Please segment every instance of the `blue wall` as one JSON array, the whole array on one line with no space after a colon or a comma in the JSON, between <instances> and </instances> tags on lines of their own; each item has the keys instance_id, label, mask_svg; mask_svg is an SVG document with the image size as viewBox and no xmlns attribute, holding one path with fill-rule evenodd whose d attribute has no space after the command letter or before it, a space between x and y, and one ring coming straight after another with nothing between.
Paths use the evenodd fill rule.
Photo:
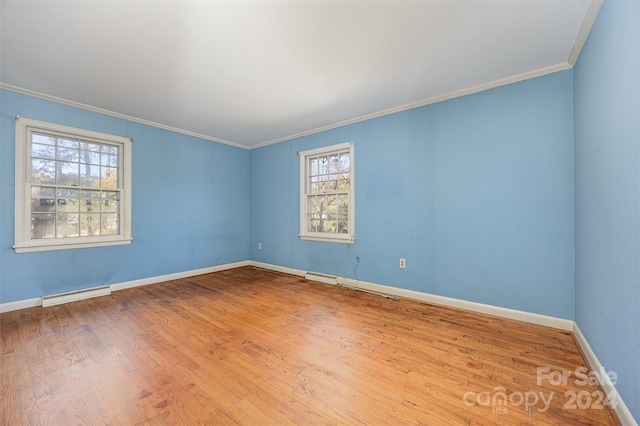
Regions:
<instances>
[{"instance_id":1,"label":"blue wall","mask_svg":"<svg viewBox=\"0 0 640 426\"><path fill-rule=\"evenodd\" d=\"M570 319L574 319L574 230L573 71L569 70L471 95L366 121L251 151L251 256L254 260L282 266L343 276L386 285ZM348 141L355 141L355 243L350 245L299 240L299 174L298 151ZM398 269L399 258L406 258L407 269ZM263 250L257 250L257 242L262 242ZM356 268L355 256L361 259Z\"/></svg>"},{"instance_id":2,"label":"blue wall","mask_svg":"<svg viewBox=\"0 0 640 426\"><path fill-rule=\"evenodd\" d=\"M640 2L607 2L606 0L575 68L576 257L576 322L603 365L618 374L617 388L635 418L640 420L640 126Z\"/></svg>"},{"instance_id":3,"label":"blue wall","mask_svg":"<svg viewBox=\"0 0 640 426\"><path fill-rule=\"evenodd\" d=\"M636 418L640 418L640 241L640 32L640 3L606 1L574 71L566 71L248 151L0 89L0 304L59 292L162 275L250 259L276 265L343 276L391 286L575 320L604 366L618 374L617 388ZM14 230L14 115L133 137L133 243L128 246L17 254L12 249ZM355 141L356 241L350 245L299 240L299 151L348 141ZM407 260L407 269L398 269L399 257Z\"/></svg>"},{"instance_id":4,"label":"blue wall","mask_svg":"<svg viewBox=\"0 0 640 426\"><path fill-rule=\"evenodd\" d=\"M160 129L8 91L2 90L0 96L0 304L65 291L156 276L249 259L249 151ZM12 247L14 240L14 188L15 130L14 119L15 115L133 138L132 211L132 225L133 243L125 246L16 254Z\"/></svg>"}]
</instances>

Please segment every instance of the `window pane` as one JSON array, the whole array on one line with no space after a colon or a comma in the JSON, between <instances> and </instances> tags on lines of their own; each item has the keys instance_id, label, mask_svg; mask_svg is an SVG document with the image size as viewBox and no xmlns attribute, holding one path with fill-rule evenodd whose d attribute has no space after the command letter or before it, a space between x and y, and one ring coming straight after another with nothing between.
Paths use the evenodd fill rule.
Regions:
<instances>
[{"instance_id":1,"label":"window pane","mask_svg":"<svg viewBox=\"0 0 640 426\"><path fill-rule=\"evenodd\" d=\"M338 213L338 197L334 195L329 195L331 196L327 196L326 200L327 204L327 213L332 214L334 215Z\"/></svg>"},{"instance_id":2,"label":"window pane","mask_svg":"<svg viewBox=\"0 0 640 426\"><path fill-rule=\"evenodd\" d=\"M102 154L101 159L101 165L111 167L117 167L118 163L117 156L109 155Z\"/></svg>"},{"instance_id":3,"label":"window pane","mask_svg":"<svg viewBox=\"0 0 640 426\"><path fill-rule=\"evenodd\" d=\"M100 214L80 214L80 236L95 236L100 235L100 229L101 231L100 222Z\"/></svg>"},{"instance_id":4,"label":"window pane","mask_svg":"<svg viewBox=\"0 0 640 426\"><path fill-rule=\"evenodd\" d=\"M117 169L104 167L101 167L101 187L106 188L118 188L118 178Z\"/></svg>"},{"instance_id":5,"label":"window pane","mask_svg":"<svg viewBox=\"0 0 640 426\"><path fill-rule=\"evenodd\" d=\"M101 145L101 165L104 166L114 167L118 167L119 148L117 146L107 145Z\"/></svg>"},{"instance_id":6,"label":"window pane","mask_svg":"<svg viewBox=\"0 0 640 426\"><path fill-rule=\"evenodd\" d=\"M336 173L339 169L339 155L337 154L333 154L329 157L328 162L329 160L328 169L329 173Z\"/></svg>"},{"instance_id":7,"label":"window pane","mask_svg":"<svg viewBox=\"0 0 640 426\"><path fill-rule=\"evenodd\" d=\"M34 143L31 146L31 156L38 158L55 159L55 147L51 145L38 144Z\"/></svg>"},{"instance_id":8,"label":"window pane","mask_svg":"<svg viewBox=\"0 0 640 426\"><path fill-rule=\"evenodd\" d=\"M55 214L42 214L34 213L31 217L31 239L36 239L55 238Z\"/></svg>"},{"instance_id":9,"label":"window pane","mask_svg":"<svg viewBox=\"0 0 640 426\"><path fill-rule=\"evenodd\" d=\"M80 147L80 161L83 163L95 165L100 165L100 144L85 142L81 142Z\"/></svg>"},{"instance_id":10,"label":"window pane","mask_svg":"<svg viewBox=\"0 0 640 426\"><path fill-rule=\"evenodd\" d=\"M79 158L79 151L76 149L63 148L59 147L57 151L57 159L60 160L75 162L78 162Z\"/></svg>"},{"instance_id":11,"label":"window pane","mask_svg":"<svg viewBox=\"0 0 640 426\"><path fill-rule=\"evenodd\" d=\"M338 174L332 174L330 175L329 176L328 189L332 191L336 191L338 188Z\"/></svg>"},{"instance_id":12,"label":"window pane","mask_svg":"<svg viewBox=\"0 0 640 426\"><path fill-rule=\"evenodd\" d=\"M307 214L307 228L306 228L308 232L316 232L317 228L317 220L314 215L310 214Z\"/></svg>"},{"instance_id":13,"label":"window pane","mask_svg":"<svg viewBox=\"0 0 640 426\"><path fill-rule=\"evenodd\" d=\"M350 155L347 151L347 153L341 153L339 163L340 163L339 167L339 171L344 172L349 172L350 170Z\"/></svg>"},{"instance_id":14,"label":"window pane","mask_svg":"<svg viewBox=\"0 0 640 426\"><path fill-rule=\"evenodd\" d=\"M61 137L60 136L57 140L57 144L59 149L60 150L64 148L68 148L77 150L79 147L79 141L76 139Z\"/></svg>"},{"instance_id":15,"label":"window pane","mask_svg":"<svg viewBox=\"0 0 640 426\"><path fill-rule=\"evenodd\" d=\"M311 214L316 214L316 216L319 212L319 208L317 198L316 196L309 196L307 200L307 211Z\"/></svg>"},{"instance_id":16,"label":"window pane","mask_svg":"<svg viewBox=\"0 0 640 426\"><path fill-rule=\"evenodd\" d=\"M100 167L95 165L81 164L80 167L80 185L86 187L99 187L100 183Z\"/></svg>"},{"instance_id":17,"label":"window pane","mask_svg":"<svg viewBox=\"0 0 640 426\"><path fill-rule=\"evenodd\" d=\"M31 211L35 213L55 212L55 189L50 187L45 187L33 186L31 190Z\"/></svg>"},{"instance_id":18,"label":"window pane","mask_svg":"<svg viewBox=\"0 0 640 426\"><path fill-rule=\"evenodd\" d=\"M338 186L338 190L340 191L344 191L346 192L350 190L350 178L349 174L342 174L339 181Z\"/></svg>"},{"instance_id":19,"label":"window pane","mask_svg":"<svg viewBox=\"0 0 640 426\"><path fill-rule=\"evenodd\" d=\"M311 158L309 161L309 175L312 176L317 176L318 174L318 159L316 158Z\"/></svg>"},{"instance_id":20,"label":"window pane","mask_svg":"<svg viewBox=\"0 0 640 426\"><path fill-rule=\"evenodd\" d=\"M323 216L322 217L326 219L327 207L328 203L326 194L318 197L318 204L319 214Z\"/></svg>"},{"instance_id":21,"label":"window pane","mask_svg":"<svg viewBox=\"0 0 640 426\"><path fill-rule=\"evenodd\" d=\"M333 233L335 233L337 228L337 216L335 215L326 215L327 218L324 224L325 230L324 228L324 232Z\"/></svg>"},{"instance_id":22,"label":"window pane","mask_svg":"<svg viewBox=\"0 0 640 426\"><path fill-rule=\"evenodd\" d=\"M340 214L344 215L348 215L349 209L349 196L346 194L342 195L338 195L338 209Z\"/></svg>"},{"instance_id":23,"label":"window pane","mask_svg":"<svg viewBox=\"0 0 640 426\"><path fill-rule=\"evenodd\" d=\"M348 216L346 215L339 215L338 220L338 225L337 232L340 233L348 234L349 233L348 224Z\"/></svg>"},{"instance_id":24,"label":"window pane","mask_svg":"<svg viewBox=\"0 0 640 426\"><path fill-rule=\"evenodd\" d=\"M308 230L312 232L322 232L324 226L324 222L326 218L326 212L324 211L325 205L325 196L312 196L308 198L307 202L308 222Z\"/></svg>"},{"instance_id":25,"label":"window pane","mask_svg":"<svg viewBox=\"0 0 640 426\"><path fill-rule=\"evenodd\" d=\"M102 214L102 222L101 235L117 235L119 232L119 214Z\"/></svg>"},{"instance_id":26,"label":"window pane","mask_svg":"<svg viewBox=\"0 0 640 426\"><path fill-rule=\"evenodd\" d=\"M104 191L102 194L102 212L119 212L119 191Z\"/></svg>"},{"instance_id":27,"label":"window pane","mask_svg":"<svg viewBox=\"0 0 640 426\"><path fill-rule=\"evenodd\" d=\"M58 161L57 164L58 171L57 172L57 182L59 185L74 186L78 186L78 180L79 164L77 163Z\"/></svg>"},{"instance_id":28,"label":"window pane","mask_svg":"<svg viewBox=\"0 0 640 426\"><path fill-rule=\"evenodd\" d=\"M51 184L55 183L55 177L56 165L55 161L51 160L31 159L31 181L34 183Z\"/></svg>"},{"instance_id":29,"label":"window pane","mask_svg":"<svg viewBox=\"0 0 640 426\"><path fill-rule=\"evenodd\" d=\"M60 213L77 213L79 210L79 190L71 189L58 189L57 198L58 207L57 211Z\"/></svg>"},{"instance_id":30,"label":"window pane","mask_svg":"<svg viewBox=\"0 0 640 426\"><path fill-rule=\"evenodd\" d=\"M319 162L318 165L318 174L321 175L326 175L328 172L328 160L326 156L317 157Z\"/></svg>"},{"instance_id":31,"label":"window pane","mask_svg":"<svg viewBox=\"0 0 640 426\"><path fill-rule=\"evenodd\" d=\"M35 133L32 133L31 138L32 142L37 143L51 145L55 145L55 137L52 135L37 133L33 132Z\"/></svg>"},{"instance_id":32,"label":"window pane","mask_svg":"<svg viewBox=\"0 0 640 426\"><path fill-rule=\"evenodd\" d=\"M57 215L56 220L56 233L57 237L75 237L79 236L79 214L72 214L62 213Z\"/></svg>"},{"instance_id":33,"label":"window pane","mask_svg":"<svg viewBox=\"0 0 640 426\"><path fill-rule=\"evenodd\" d=\"M102 146L101 144L101 152L105 154L113 155L117 156L118 154L118 147L114 145L103 144Z\"/></svg>"},{"instance_id":34,"label":"window pane","mask_svg":"<svg viewBox=\"0 0 640 426\"><path fill-rule=\"evenodd\" d=\"M100 191L82 190L80 193L80 212L83 213L100 212L101 196Z\"/></svg>"}]
</instances>

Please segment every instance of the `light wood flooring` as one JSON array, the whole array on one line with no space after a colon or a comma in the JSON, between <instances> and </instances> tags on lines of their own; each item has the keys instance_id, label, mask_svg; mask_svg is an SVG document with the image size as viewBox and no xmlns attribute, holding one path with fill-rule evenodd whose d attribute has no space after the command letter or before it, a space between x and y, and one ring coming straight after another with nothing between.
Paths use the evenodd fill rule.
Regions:
<instances>
[{"instance_id":1,"label":"light wood flooring","mask_svg":"<svg viewBox=\"0 0 640 426\"><path fill-rule=\"evenodd\" d=\"M47 308L34 308L1 314L0 379L1 398L0 421L3 425L201 424L288 425L414 425L540 425L619 424L614 412L600 398L601 388L581 381L579 368L588 365L569 332L405 299L395 301L339 287L307 281L301 278L248 267L119 291L109 296ZM562 371L571 374L563 384Z\"/></svg>"}]
</instances>

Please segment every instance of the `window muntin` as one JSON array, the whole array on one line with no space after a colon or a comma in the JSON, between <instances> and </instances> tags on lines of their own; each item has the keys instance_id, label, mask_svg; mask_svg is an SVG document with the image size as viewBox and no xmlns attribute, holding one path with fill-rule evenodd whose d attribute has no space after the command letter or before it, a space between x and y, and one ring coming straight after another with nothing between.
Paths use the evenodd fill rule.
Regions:
<instances>
[{"instance_id":1,"label":"window muntin","mask_svg":"<svg viewBox=\"0 0 640 426\"><path fill-rule=\"evenodd\" d=\"M300 237L304 239L313 239L327 241L353 242L353 143L346 143L300 153L301 159L301 224Z\"/></svg>"},{"instance_id":2,"label":"window muntin","mask_svg":"<svg viewBox=\"0 0 640 426\"><path fill-rule=\"evenodd\" d=\"M122 244L130 243L130 139L22 118L18 118L16 128L16 252Z\"/></svg>"}]
</instances>

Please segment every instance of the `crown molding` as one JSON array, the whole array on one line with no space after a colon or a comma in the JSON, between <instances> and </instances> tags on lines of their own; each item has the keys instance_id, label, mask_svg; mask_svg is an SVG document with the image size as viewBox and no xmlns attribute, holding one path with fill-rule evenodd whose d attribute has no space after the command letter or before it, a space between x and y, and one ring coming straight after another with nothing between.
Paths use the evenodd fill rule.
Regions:
<instances>
[{"instance_id":1,"label":"crown molding","mask_svg":"<svg viewBox=\"0 0 640 426\"><path fill-rule=\"evenodd\" d=\"M440 102L480 92L566 70L573 66L566 62L504 78L462 89L449 92L422 100L375 112L339 122L249 146L221 139L150 121L73 101L10 85L0 82L0 88L19 93L107 115L159 128L183 134L248 150L256 149L337 128L400 112Z\"/></svg>"},{"instance_id":2,"label":"crown molding","mask_svg":"<svg viewBox=\"0 0 640 426\"><path fill-rule=\"evenodd\" d=\"M142 124L185 135L244 149L248 149L248 147L234 142L225 140L182 129L132 116L78 102L19 87L0 82L0 89L6 90L58 103L65 105L82 109Z\"/></svg>"},{"instance_id":3,"label":"crown molding","mask_svg":"<svg viewBox=\"0 0 640 426\"><path fill-rule=\"evenodd\" d=\"M579 31L568 59L568 62L572 68L577 62L579 56L585 44L589 34L596 20L600 10L603 4L604 0L592 0L590 3L582 25Z\"/></svg>"},{"instance_id":4,"label":"crown molding","mask_svg":"<svg viewBox=\"0 0 640 426\"><path fill-rule=\"evenodd\" d=\"M453 91L422 100L379 111L310 130L271 140L258 144L250 146L249 149L255 149L282 142L353 124L372 119L420 107L476 93L546 75L570 69L573 67L567 62L566 62L523 73L513 76L500 79L463 89Z\"/></svg>"}]
</instances>

